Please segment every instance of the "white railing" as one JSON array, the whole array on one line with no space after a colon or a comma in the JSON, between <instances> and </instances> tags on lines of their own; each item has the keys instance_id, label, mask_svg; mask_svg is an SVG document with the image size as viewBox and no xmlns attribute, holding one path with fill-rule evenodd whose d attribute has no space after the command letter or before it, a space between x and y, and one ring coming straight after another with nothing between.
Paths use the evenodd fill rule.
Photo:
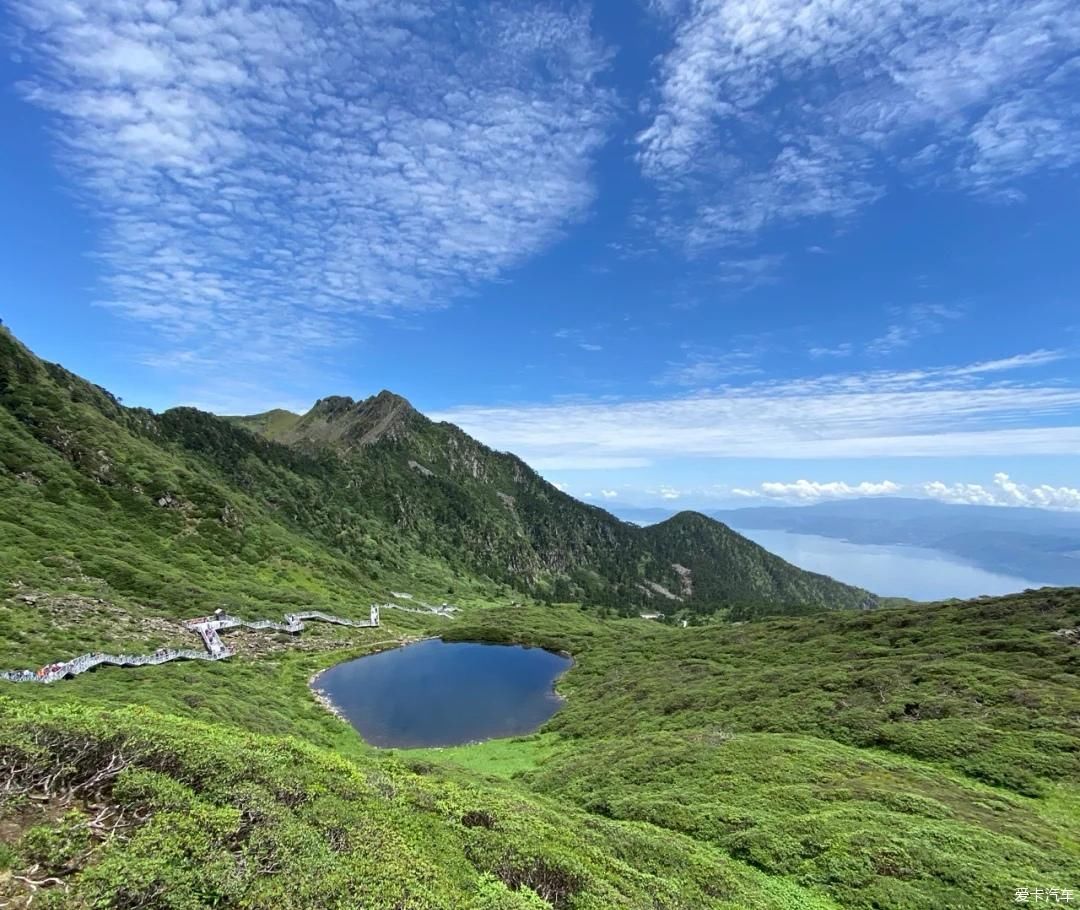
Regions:
<instances>
[{"instance_id":1,"label":"white railing","mask_svg":"<svg viewBox=\"0 0 1080 910\"><path fill-rule=\"evenodd\" d=\"M35 670L0 671L0 679L16 682L50 683L77 675L104 664L119 666L135 666L154 665L176 660L221 660L233 656L234 652L227 647L218 633L223 630L240 627L258 630L270 629L295 634L303 630L305 619L352 627L369 628L379 627L379 605L371 605L370 620L351 620L318 611L309 611L287 614L284 623L268 620L250 620L224 613L218 613L211 616L185 621L182 625L201 636L206 651L188 649L160 648L150 654L123 654L117 655L95 652L81 655L66 661L49 664Z\"/></svg>"},{"instance_id":2,"label":"white railing","mask_svg":"<svg viewBox=\"0 0 1080 910\"><path fill-rule=\"evenodd\" d=\"M450 618L460 609L445 603L439 606L423 604L421 608L413 607L407 607L393 603L388 603L380 605L385 609L392 609L409 613L429 615L435 615Z\"/></svg>"}]
</instances>

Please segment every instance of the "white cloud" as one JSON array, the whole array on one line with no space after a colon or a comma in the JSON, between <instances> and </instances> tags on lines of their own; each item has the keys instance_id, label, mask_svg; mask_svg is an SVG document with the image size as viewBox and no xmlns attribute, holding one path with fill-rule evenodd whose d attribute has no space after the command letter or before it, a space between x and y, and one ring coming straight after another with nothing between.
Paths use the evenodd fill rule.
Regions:
<instances>
[{"instance_id":1,"label":"white cloud","mask_svg":"<svg viewBox=\"0 0 1080 910\"><path fill-rule=\"evenodd\" d=\"M662 486L659 490L660 497L665 500L673 500L678 499L682 495L681 491L671 487L666 486Z\"/></svg>"},{"instance_id":2,"label":"white cloud","mask_svg":"<svg viewBox=\"0 0 1080 910\"><path fill-rule=\"evenodd\" d=\"M948 484L938 481L923 484L921 492L928 497L952 503L1004 506L1021 506L1070 511L1080 511L1080 488L1047 485L1029 486L1014 482L1007 473L1000 472L994 475L993 485L989 487L975 483L958 483Z\"/></svg>"},{"instance_id":3,"label":"white cloud","mask_svg":"<svg viewBox=\"0 0 1080 910\"><path fill-rule=\"evenodd\" d=\"M1022 176L1041 170L1066 168L1080 162L1080 149L1077 144L1080 107L1075 95L1076 66L1073 62L1071 75L1064 66L1047 77L1043 86L1030 89L994 105L971 128L968 145L961 154L959 179L965 184L981 191L1000 195L1006 202L1022 197L1017 190L1002 186L1001 175Z\"/></svg>"},{"instance_id":4,"label":"white cloud","mask_svg":"<svg viewBox=\"0 0 1080 910\"><path fill-rule=\"evenodd\" d=\"M1080 47L1080 6L1071 0L937 0L838 2L832 0L690 0L676 8L672 48L662 57L648 126L637 136L639 167L664 193L669 213L663 232L680 237L691 252L713 245L743 240L770 226L816 216L849 217L880 197L896 176L927 185L943 184L1008 199L1018 195L1013 182L1030 173L1066 168L1080 160L1080 71L1074 56Z\"/></svg>"},{"instance_id":5,"label":"white cloud","mask_svg":"<svg viewBox=\"0 0 1080 910\"><path fill-rule=\"evenodd\" d=\"M34 80L22 86L24 97L54 113L61 161L104 230L98 253L105 272L108 307L150 325L163 347L191 351L279 370L290 355L350 338L355 313L378 315L438 305L545 248L588 209L595 193L589 169L609 124L613 98L596 82L609 57L591 35L587 13L495 2L471 11L447 0L428 3L310 0L228 4L113 1L14 0L22 46L34 52Z\"/></svg>"},{"instance_id":6,"label":"white cloud","mask_svg":"<svg viewBox=\"0 0 1080 910\"><path fill-rule=\"evenodd\" d=\"M659 16L670 17L683 13L689 4L690 0L645 0L646 4L650 11Z\"/></svg>"},{"instance_id":7,"label":"white cloud","mask_svg":"<svg viewBox=\"0 0 1080 910\"><path fill-rule=\"evenodd\" d=\"M852 343L844 342L831 347L823 346L816 346L809 349L808 353L812 358L817 359L832 357L849 357L854 351L854 347Z\"/></svg>"},{"instance_id":8,"label":"white cloud","mask_svg":"<svg viewBox=\"0 0 1080 910\"><path fill-rule=\"evenodd\" d=\"M959 319L965 314L966 308L926 303L915 305L904 310L898 310L894 313L901 318L892 324L883 335L872 340L866 347L866 353L873 356L888 355L898 350L909 346L921 338L942 332L947 322Z\"/></svg>"},{"instance_id":9,"label":"white cloud","mask_svg":"<svg viewBox=\"0 0 1080 910\"><path fill-rule=\"evenodd\" d=\"M767 348L761 343L726 350L685 343L681 346L685 354L681 360L668 362L665 370L654 382L658 385L674 385L692 388L700 388L713 385L722 380L740 376L748 376L763 373L757 361Z\"/></svg>"},{"instance_id":10,"label":"white cloud","mask_svg":"<svg viewBox=\"0 0 1080 910\"><path fill-rule=\"evenodd\" d=\"M563 328L553 333L554 338L572 343L578 348L587 352L594 353L604 350L603 345L587 340L583 332L579 329Z\"/></svg>"},{"instance_id":11,"label":"white cloud","mask_svg":"<svg viewBox=\"0 0 1080 910\"><path fill-rule=\"evenodd\" d=\"M991 485L969 482L946 483L941 481L901 484L889 480L852 483L841 481L824 482L801 479L791 482L764 482L752 487L721 488L722 492L741 499L766 500L795 503L811 503L830 500L890 496L923 497L954 504L1037 508L1080 512L1080 488L1045 484L1029 485L1016 482L1006 472L995 473Z\"/></svg>"},{"instance_id":12,"label":"white cloud","mask_svg":"<svg viewBox=\"0 0 1080 910\"><path fill-rule=\"evenodd\" d=\"M762 254L757 256L738 258L727 256L715 265L714 276L716 281L722 284L738 285L740 289L746 290L763 285L775 283L778 279L778 273L786 258L783 254Z\"/></svg>"},{"instance_id":13,"label":"white cloud","mask_svg":"<svg viewBox=\"0 0 1080 910\"><path fill-rule=\"evenodd\" d=\"M850 484L840 481L820 482L801 479L794 482L762 482L758 488L736 488L731 491L734 495L746 498L764 498L791 501L809 502L832 499L897 495L903 490L902 486L891 481L865 482Z\"/></svg>"},{"instance_id":14,"label":"white cloud","mask_svg":"<svg viewBox=\"0 0 1080 910\"><path fill-rule=\"evenodd\" d=\"M558 447L552 447L548 454L539 454L528 459L529 466L538 471L583 470L616 470L649 467L652 463L651 458L641 457L595 454L584 452L574 452L567 454L558 454ZM439 416L433 419L444 419Z\"/></svg>"},{"instance_id":15,"label":"white cloud","mask_svg":"<svg viewBox=\"0 0 1080 910\"><path fill-rule=\"evenodd\" d=\"M976 363L956 370L957 375L971 375L1005 371L1046 365L1065 359L1067 355L1063 351L1041 349L1036 351L1004 358Z\"/></svg>"},{"instance_id":16,"label":"white cloud","mask_svg":"<svg viewBox=\"0 0 1080 910\"><path fill-rule=\"evenodd\" d=\"M618 492L613 490L608 490L604 489L606 490L601 490L601 496L606 499L613 499L618 497Z\"/></svg>"},{"instance_id":17,"label":"white cloud","mask_svg":"<svg viewBox=\"0 0 1080 910\"><path fill-rule=\"evenodd\" d=\"M955 504L992 505L997 504L993 493L981 484L959 482L951 484L946 484L940 481L935 481L923 484L923 492L930 498L936 499Z\"/></svg>"},{"instance_id":18,"label":"white cloud","mask_svg":"<svg viewBox=\"0 0 1080 910\"><path fill-rule=\"evenodd\" d=\"M904 309L893 309L895 320L884 333L861 346L857 346L851 342L844 342L831 347L823 345L811 347L807 352L812 359L848 357L860 350L868 356L886 356L908 347L921 339L943 333L949 323L959 320L970 312L967 307L920 304ZM1068 355L1062 350L1039 349L1035 351L1003 358L975 363L952 369L955 376L985 374L1047 365L1065 359Z\"/></svg>"},{"instance_id":19,"label":"white cloud","mask_svg":"<svg viewBox=\"0 0 1080 910\"><path fill-rule=\"evenodd\" d=\"M432 416L456 423L491 446L515 451L534 464L547 467L592 466L604 468L667 457L846 458L962 455L1080 454L1080 387L1073 381L1020 382L999 380L987 385L985 374L963 366L900 372L880 371L754 383L665 399L581 402L513 407L459 407ZM1022 365L1009 357L1015 370Z\"/></svg>"}]
</instances>

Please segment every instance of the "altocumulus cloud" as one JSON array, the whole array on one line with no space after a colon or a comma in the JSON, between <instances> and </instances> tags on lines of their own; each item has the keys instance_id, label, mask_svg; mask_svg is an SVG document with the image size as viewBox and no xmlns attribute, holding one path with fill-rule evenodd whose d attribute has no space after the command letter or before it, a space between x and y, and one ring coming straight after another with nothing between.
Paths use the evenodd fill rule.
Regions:
<instances>
[{"instance_id":1,"label":"altocumulus cloud","mask_svg":"<svg viewBox=\"0 0 1080 910\"><path fill-rule=\"evenodd\" d=\"M766 227L812 216L848 217L880 197L892 181L944 185L956 190L1007 199L1020 195L1015 181L1033 172L1065 168L1080 160L1080 72L1075 56L1080 46L1080 6L1073 0L802 0L690 0L651 5L665 9L673 32L670 50L661 58L648 126L637 136L639 166L657 185L668 202L668 231L692 250L746 239Z\"/></svg>"},{"instance_id":2,"label":"altocumulus cloud","mask_svg":"<svg viewBox=\"0 0 1080 910\"><path fill-rule=\"evenodd\" d=\"M433 306L549 245L592 202L591 160L604 138L613 100L596 82L610 55L591 35L586 14L557 7L486 3L468 11L447 0L418 4L375 0L217 3L198 0L14 0L21 45L36 57L35 78L21 87L23 95L55 114L61 159L105 229L100 253L108 280L104 303L146 322L184 352L213 346L237 356L269 360L346 338L356 312L385 316L399 308Z\"/></svg>"},{"instance_id":3,"label":"altocumulus cloud","mask_svg":"<svg viewBox=\"0 0 1080 910\"><path fill-rule=\"evenodd\" d=\"M540 468L603 468L644 464L656 459L679 457L735 457L814 458L1008 454L1080 454L1080 387L1068 380L1033 382L1000 379L1005 374L1047 361L1047 356L1023 355L975 364L901 372L876 371L723 387L683 397L615 402L604 401L513 407L460 407L431 416L452 421L490 445L515 451Z\"/></svg>"}]
</instances>

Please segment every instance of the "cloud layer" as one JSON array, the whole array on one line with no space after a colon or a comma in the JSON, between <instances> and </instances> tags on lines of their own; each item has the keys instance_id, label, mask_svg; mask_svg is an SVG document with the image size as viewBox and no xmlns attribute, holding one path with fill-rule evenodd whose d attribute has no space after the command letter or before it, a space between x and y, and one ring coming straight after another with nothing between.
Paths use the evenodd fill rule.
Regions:
<instances>
[{"instance_id":1,"label":"cloud layer","mask_svg":"<svg viewBox=\"0 0 1080 910\"><path fill-rule=\"evenodd\" d=\"M903 490L902 486L891 481L871 482L866 481L856 484L850 484L840 481L820 482L801 479L793 482L763 482L757 489L735 488L731 491L733 495L744 498L766 498L790 501L805 501L809 502L832 499L898 495Z\"/></svg>"},{"instance_id":2,"label":"cloud layer","mask_svg":"<svg viewBox=\"0 0 1080 910\"><path fill-rule=\"evenodd\" d=\"M767 499L790 503L810 503L830 500L885 496L911 496L934 499L945 503L1010 507L1027 507L1066 511L1080 511L1080 488L1045 484L1027 485L1014 481L1006 472L995 473L992 485L966 482L948 484L940 481L903 485L888 480L851 484L841 481L822 482L803 479L792 482L765 482L754 488L736 488L730 491L735 496L746 499Z\"/></svg>"},{"instance_id":3,"label":"cloud layer","mask_svg":"<svg viewBox=\"0 0 1080 910\"><path fill-rule=\"evenodd\" d=\"M973 483L946 484L939 481L923 484L921 491L925 496L951 503L1030 507L1063 510L1080 511L1080 488L1061 486L1057 487L1046 484L1031 486L1014 482L1007 473L1000 472L994 475L993 484L989 486Z\"/></svg>"},{"instance_id":4,"label":"cloud layer","mask_svg":"<svg viewBox=\"0 0 1080 910\"><path fill-rule=\"evenodd\" d=\"M624 466L675 457L804 459L1005 454L1080 454L1080 388L1073 382L1025 382L1000 377L1045 360L1045 351L1004 359L933 370L849 374L727 387L673 399L500 407L462 407L432 415L453 422L492 446L513 450L540 467L554 469Z\"/></svg>"},{"instance_id":5,"label":"cloud layer","mask_svg":"<svg viewBox=\"0 0 1080 910\"><path fill-rule=\"evenodd\" d=\"M104 303L150 324L172 342L168 357L187 366L209 353L278 361L285 353L334 342L354 331L356 313L378 315L439 304L547 246L592 202L591 160L604 139L612 99L596 83L609 55L591 36L587 15L546 6L486 3L469 12L449 0L427 3L312 0L223 4L198 0L14 0L24 46L36 57L35 79L21 87L26 98L59 115L56 137L64 162L90 209L103 220L102 258L109 288Z\"/></svg>"},{"instance_id":6,"label":"cloud layer","mask_svg":"<svg viewBox=\"0 0 1080 910\"><path fill-rule=\"evenodd\" d=\"M661 61L649 125L637 136L639 165L668 201L670 234L680 236L689 250L746 240L766 228L817 215L844 219L881 197L890 183L934 185L1005 199L1019 196L1016 180L1035 172L1067 168L1080 160L1080 64L1080 6L1071 0L913 0L905 4L884 0L691 0L663 5L675 22L671 48Z\"/></svg>"}]
</instances>

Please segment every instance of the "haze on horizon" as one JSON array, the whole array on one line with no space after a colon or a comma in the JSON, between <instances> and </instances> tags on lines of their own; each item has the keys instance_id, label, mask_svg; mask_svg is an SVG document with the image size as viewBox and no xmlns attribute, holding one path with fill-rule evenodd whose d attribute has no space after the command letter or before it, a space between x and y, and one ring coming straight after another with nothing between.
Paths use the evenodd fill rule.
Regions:
<instances>
[{"instance_id":1,"label":"haze on horizon","mask_svg":"<svg viewBox=\"0 0 1080 910\"><path fill-rule=\"evenodd\" d=\"M308 408L317 397L392 389L495 447L515 451L570 493L599 503L698 507L895 495L1079 511L1080 422L1077 179L1080 156L1080 9L1072 0L883 2L648 0L632 3L215 2L211 0L14 0L4 15L0 147L4 321L35 350L142 406L193 404L221 414Z\"/></svg>"}]
</instances>

